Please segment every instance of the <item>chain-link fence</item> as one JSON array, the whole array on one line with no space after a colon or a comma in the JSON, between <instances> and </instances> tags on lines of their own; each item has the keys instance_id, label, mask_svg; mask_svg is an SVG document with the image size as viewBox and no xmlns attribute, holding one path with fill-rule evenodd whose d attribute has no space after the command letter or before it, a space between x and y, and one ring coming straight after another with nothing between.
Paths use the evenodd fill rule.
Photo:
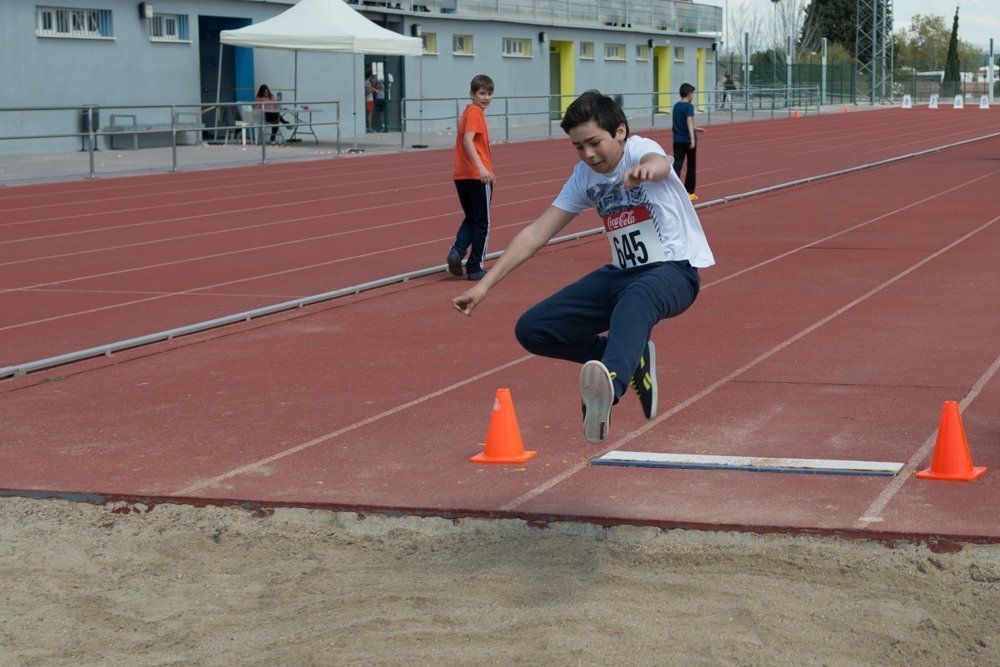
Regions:
<instances>
[{"instance_id":1,"label":"chain-link fence","mask_svg":"<svg viewBox=\"0 0 1000 667\"><path fill-rule=\"evenodd\" d=\"M821 90L822 104L839 104L854 103L858 80L856 69L853 64L827 64L824 78L823 65L819 62L792 64L792 86L814 88ZM717 81L723 82L726 72L730 72L737 89L758 88L776 89L787 85L788 77L788 70L784 60L784 55L780 53L769 62L760 62L764 58L756 57L757 62L750 63L749 81L745 81L744 63L732 56L719 59L718 65Z\"/></svg>"},{"instance_id":2,"label":"chain-link fence","mask_svg":"<svg viewBox=\"0 0 1000 667\"><path fill-rule=\"evenodd\" d=\"M928 100L932 94L937 94L944 100L960 94L968 99L977 100L983 95L989 94L989 85L988 55L972 60L959 60L960 81L954 82L944 82L945 63L926 65L919 68L898 64L893 73L894 97L898 98L904 95L910 95L914 102ZM1000 67L993 63L993 96L1000 94Z\"/></svg>"},{"instance_id":3,"label":"chain-link fence","mask_svg":"<svg viewBox=\"0 0 1000 667\"><path fill-rule=\"evenodd\" d=\"M985 53L974 59L964 59L959 62L959 82L944 82L944 63L935 64L921 63L919 67L899 62L894 62L886 92L891 101L899 101L903 95L910 95L914 102L927 101L933 93L946 100L960 93L968 100L978 100L981 96L989 93L989 54ZM866 91L870 89L867 73L858 73L855 63L828 63L825 68L815 55L807 56L810 62L799 62L791 66L792 86L814 86L820 90L823 104L842 104L866 102L867 94L859 98L858 91ZM717 81L724 82L726 73L730 73L737 90L753 88L778 88L788 85L788 69L782 51L754 52L749 67L749 77L747 81L744 62L735 55L721 56L718 61ZM995 99L1000 94L1000 56L995 56L992 94Z\"/></svg>"}]
</instances>

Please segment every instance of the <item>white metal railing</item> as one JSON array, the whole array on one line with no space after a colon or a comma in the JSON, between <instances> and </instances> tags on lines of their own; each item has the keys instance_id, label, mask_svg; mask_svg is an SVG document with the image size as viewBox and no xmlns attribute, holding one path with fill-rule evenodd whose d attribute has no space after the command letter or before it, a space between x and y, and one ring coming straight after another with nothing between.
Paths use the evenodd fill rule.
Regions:
<instances>
[{"instance_id":1,"label":"white metal railing","mask_svg":"<svg viewBox=\"0 0 1000 667\"><path fill-rule=\"evenodd\" d=\"M59 106L43 107L0 107L0 142L31 141L80 138L88 155L89 169L88 178L96 178L94 154L101 136L114 147L114 139L131 139L133 148L138 149L142 137L153 135L165 138L171 150L171 172L178 171L178 145L191 136L210 134L216 142L226 142L228 136L242 134L244 142L247 132L251 132L260 148L260 163L267 162L266 133L279 131L284 124L296 133L311 134L319 145L316 128L333 127L336 153L341 153L341 120L340 101L318 101L276 102L276 112L293 117L283 123L269 122L260 102L226 102L215 104L166 104ZM19 126L24 117L34 118L40 113L57 113L61 118L48 124L51 130L29 133L11 133L11 129ZM242 111L244 107L254 112L251 119L234 120L234 112ZM110 123L102 126L101 115ZM313 113L327 112L315 119ZM78 126L76 131L66 131L74 125ZM121 125L118 119L131 121Z\"/></svg>"},{"instance_id":2,"label":"white metal railing","mask_svg":"<svg viewBox=\"0 0 1000 667\"><path fill-rule=\"evenodd\" d=\"M695 91L693 102L707 124L713 123L713 117L734 121L737 112L742 112L741 119L754 119L756 114L768 116L819 113L820 89L815 84L767 88L759 87L744 89ZM511 142L511 128L537 122L545 125L544 136L553 137L552 121L561 121L564 106L576 98L577 94L564 95L496 96L486 113L495 138L504 142ZM400 149L405 151L407 139L417 135L416 147L424 147L423 134L425 130L446 127L450 130L456 128L462 112L469 101L468 97L402 98L401 115ZM658 115L661 125L671 123L663 116L669 116L678 97L677 91L643 91L639 92L610 92L605 94L617 101L631 124L637 121L649 129L656 128Z\"/></svg>"},{"instance_id":3,"label":"white metal railing","mask_svg":"<svg viewBox=\"0 0 1000 667\"><path fill-rule=\"evenodd\" d=\"M555 23L626 28L642 28L654 31L706 35L719 35L722 31L722 7L675 0L402 0L348 0L358 8L384 8L417 13L436 13L469 16L529 20L549 24Z\"/></svg>"}]
</instances>

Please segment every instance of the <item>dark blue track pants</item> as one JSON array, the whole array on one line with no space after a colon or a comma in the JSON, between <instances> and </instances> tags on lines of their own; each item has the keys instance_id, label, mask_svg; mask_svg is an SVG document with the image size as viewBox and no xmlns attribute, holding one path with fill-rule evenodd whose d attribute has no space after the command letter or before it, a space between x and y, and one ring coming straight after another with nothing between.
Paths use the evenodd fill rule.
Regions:
<instances>
[{"instance_id":1,"label":"dark blue track pants","mask_svg":"<svg viewBox=\"0 0 1000 667\"><path fill-rule=\"evenodd\" d=\"M464 217L457 232L453 248L464 258L468 250L469 256L466 265L467 273L472 274L482 270L482 263L487 251L487 246L490 223L489 209L494 187L479 180L464 179L454 181L463 211Z\"/></svg>"},{"instance_id":2,"label":"dark blue track pants","mask_svg":"<svg viewBox=\"0 0 1000 667\"><path fill-rule=\"evenodd\" d=\"M609 264L596 270L532 307L517 322L514 333L522 346L533 354L583 363L599 359L613 373L616 399L623 394L637 366L653 327L659 320L680 315L694 302L700 287L699 272L686 261L669 261L623 270Z\"/></svg>"}]
</instances>

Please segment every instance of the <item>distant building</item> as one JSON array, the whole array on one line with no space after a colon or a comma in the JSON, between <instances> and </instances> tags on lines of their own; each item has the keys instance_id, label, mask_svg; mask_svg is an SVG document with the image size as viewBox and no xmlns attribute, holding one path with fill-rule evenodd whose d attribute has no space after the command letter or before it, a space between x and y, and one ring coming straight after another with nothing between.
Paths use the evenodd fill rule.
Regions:
<instances>
[{"instance_id":1,"label":"distant building","mask_svg":"<svg viewBox=\"0 0 1000 667\"><path fill-rule=\"evenodd\" d=\"M715 88L715 58L722 27L722 11L720 7L673 0L415 0L404 2L358 1L351 5L371 20L401 34L423 36L424 58L335 55L303 52L298 55L298 98L315 101L334 100L341 102L342 137L352 136L355 111L364 132L364 71L372 67L392 77L387 116L389 130L400 128L402 97L466 97L469 80L477 73L488 73L497 83L497 96L565 95L551 110L555 115L586 88L639 95L623 98L625 106L650 106L654 89L673 91L685 80L704 90ZM295 3L289 0L154 0L145 4L126 0L62 0L54 5L6 1L0 26L0 107L96 106L189 104L210 106L215 100L219 66L219 32L270 19ZM261 82L291 98L295 63L292 51L226 47L221 60L221 101L250 101ZM80 112L41 111L29 113L0 112L1 134L79 131ZM0 142L0 152L37 152L80 148L78 139L37 142ZM534 113L508 118L512 125L544 122L538 99L511 101L506 111ZM170 123L169 109L128 109L142 123ZM100 110L99 126L107 126L112 109ZM327 126L316 131L330 138L335 130ZM446 118L436 122L440 128L452 122ZM504 111L503 100L492 112ZM330 115L315 120L333 121ZM454 115L453 102L446 115Z\"/></svg>"}]
</instances>

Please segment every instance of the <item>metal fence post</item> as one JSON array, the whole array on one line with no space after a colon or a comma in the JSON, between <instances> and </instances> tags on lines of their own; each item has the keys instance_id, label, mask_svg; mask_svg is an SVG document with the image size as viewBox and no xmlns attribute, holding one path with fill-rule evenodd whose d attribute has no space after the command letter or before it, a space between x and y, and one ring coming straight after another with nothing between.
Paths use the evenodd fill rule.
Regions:
<instances>
[{"instance_id":1,"label":"metal fence post","mask_svg":"<svg viewBox=\"0 0 1000 667\"><path fill-rule=\"evenodd\" d=\"M551 109L547 109L545 115L548 133L548 138L552 139ZM546 105L548 108L551 104L552 97L550 94L546 100ZM559 103L561 106L561 96L559 99Z\"/></svg>"},{"instance_id":2,"label":"metal fence post","mask_svg":"<svg viewBox=\"0 0 1000 667\"><path fill-rule=\"evenodd\" d=\"M505 105L504 117L505 125L505 142L510 143L510 138L509 131L510 133L509 112L509 100L506 96L504 99Z\"/></svg>"},{"instance_id":3,"label":"metal fence post","mask_svg":"<svg viewBox=\"0 0 1000 667\"><path fill-rule=\"evenodd\" d=\"M89 178L91 179L95 178L94 150L96 138L94 132L93 106L87 107L88 123L89 145L88 149L89 157Z\"/></svg>"},{"instance_id":4,"label":"metal fence post","mask_svg":"<svg viewBox=\"0 0 1000 667\"><path fill-rule=\"evenodd\" d=\"M177 136L175 107L171 104L170 109L171 120L172 154L172 164L171 171L172 173L177 171Z\"/></svg>"},{"instance_id":5,"label":"metal fence post","mask_svg":"<svg viewBox=\"0 0 1000 667\"><path fill-rule=\"evenodd\" d=\"M263 104L260 105L261 111L261 124L259 130L259 139L261 143L261 164L266 163L266 146L267 140L265 130L267 126L265 109Z\"/></svg>"},{"instance_id":6,"label":"metal fence post","mask_svg":"<svg viewBox=\"0 0 1000 667\"><path fill-rule=\"evenodd\" d=\"M793 77L794 45L792 36L788 35L786 39L786 103L788 116L792 117L792 89Z\"/></svg>"}]
</instances>

